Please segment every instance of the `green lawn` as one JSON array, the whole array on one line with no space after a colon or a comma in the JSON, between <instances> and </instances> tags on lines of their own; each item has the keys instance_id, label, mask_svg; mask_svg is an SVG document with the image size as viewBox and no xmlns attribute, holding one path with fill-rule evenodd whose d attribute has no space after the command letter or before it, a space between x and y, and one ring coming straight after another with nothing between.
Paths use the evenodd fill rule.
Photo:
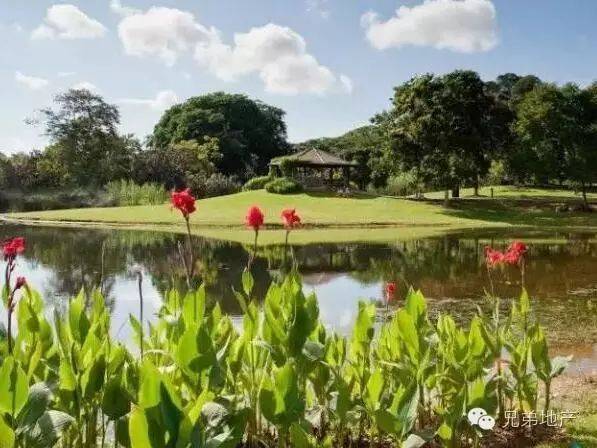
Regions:
<instances>
[{"instance_id":1,"label":"green lawn","mask_svg":"<svg viewBox=\"0 0 597 448\"><path fill-rule=\"evenodd\" d=\"M349 198L306 193L291 195L275 195L261 190L240 193L197 201L197 212L191 216L191 225L205 227L213 226L222 227L236 227L243 226L244 216L248 207L256 204L264 211L267 225L280 225L280 212L285 208L296 208L306 225L318 226L408 225L431 225L466 224L470 219L446 215L442 208L430 203L385 197L364 196ZM168 205L164 205L60 210L10 214L11 217L42 220L83 221L141 224L181 224L181 216Z\"/></svg>"},{"instance_id":2,"label":"green lawn","mask_svg":"<svg viewBox=\"0 0 597 448\"><path fill-rule=\"evenodd\" d=\"M491 187L494 191L494 198L521 199L531 199L536 200L540 199L552 201L553 200L580 201L582 198L581 193L563 189L547 189L527 187L505 186L489 186L479 188L479 197L473 196L474 192L473 188L469 188L461 189L460 193L462 198L476 198L481 199L485 197L489 198L491 194ZM444 199L445 191L430 192L425 194L425 197L431 199ZM588 193L588 200L597 200L597 193Z\"/></svg>"},{"instance_id":3,"label":"green lawn","mask_svg":"<svg viewBox=\"0 0 597 448\"><path fill-rule=\"evenodd\" d=\"M455 229L522 226L597 229L597 213L570 212L556 213L554 204L568 199L576 200L572 192L560 190L520 189L510 187L496 187L497 197L493 199L464 199L452 201L447 209L442 200L432 199L441 193L429 193L427 202L389 197L362 196L347 198L330 195L307 193L292 195L275 195L259 190L197 201L197 211L191 218L193 232L202 235L243 242L251 242L251 235L244 227L244 215L250 205L259 205L265 213L267 228L260 236L260 243L265 244L282 242L285 234L280 231L280 211L293 206L302 217L305 227L292 235L293 242L300 244L313 242L386 241L428 236ZM167 204L151 206L76 209L8 214L8 218L49 224L110 225L176 231L184 230L181 215Z\"/></svg>"}]
</instances>

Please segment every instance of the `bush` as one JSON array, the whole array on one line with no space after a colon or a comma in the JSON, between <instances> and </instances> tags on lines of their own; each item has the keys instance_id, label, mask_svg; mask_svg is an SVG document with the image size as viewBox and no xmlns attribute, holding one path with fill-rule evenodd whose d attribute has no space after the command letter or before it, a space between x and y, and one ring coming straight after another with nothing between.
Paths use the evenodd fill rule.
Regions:
<instances>
[{"instance_id":1,"label":"bush","mask_svg":"<svg viewBox=\"0 0 597 448\"><path fill-rule=\"evenodd\" d=\"M387 185L385 190L386 194L397 196L406 196L414 194L419 190L420 190L420 186L415 175L411 172L403 172L396 175L389 177L387 181Z\"/></svg>"},{"instance_id":2,"label":"bush","mask_svg":"<svg viewBox=\"0 0 597 448\"><path fill-rule=\"evenodd\" d=\"M115 204L119 206L150 205L155 205L162 204L168 200L168 193L162 185L154 183L147 183L139 185L132 181L128 180L111 181L105 186L108 195Z\"/></svg>"},{"instance_id":3,"label":"bush","mask_svg":"<svg viewBox=\"0 0 597 448\"><path fill-rule=\"evenodd\" d=\"M303 188L301 184L291 179L285 178L284 177L275 179L269 182L265 186L265 190L270 193L281 194L290 194L302 192Z\"/></svg>"},{"instance_id":4,"label":"bush","mask_svg":"<svg viewBox=\"0 0 597 448\"><path fill-rule=\"evenodd\" d=\"M266 184L273 180L274 179L270 176L262 176L258 177L255 177L249 180L244 184L243 189L245 191L264 189Z\"/></svg>"},{"instance_id":5,"label":"bush","mask_svg":"<svg viewBox=\"0 0 597 448\"><path fill-rule=\"evenodd\" d=\"M235 176L226 176L220 173L214 173L205 182L205 187L204 189L205 197L209 197L220 196L235 193L240 191L241 187L240 183Z\"/></svg>"}]
</instances>

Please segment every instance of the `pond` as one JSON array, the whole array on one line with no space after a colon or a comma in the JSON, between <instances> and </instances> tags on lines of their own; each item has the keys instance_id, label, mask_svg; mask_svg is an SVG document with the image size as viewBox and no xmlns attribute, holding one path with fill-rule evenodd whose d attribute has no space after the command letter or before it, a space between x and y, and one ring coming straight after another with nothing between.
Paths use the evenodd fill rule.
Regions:
<instances>
[{"instance_id":1,"label":"pond","mask_svg":"<svg viewBox=\"0 0 597 448\"><path fill-rule=\"evenodd\" d=\"M397 304L403 298L409 284L422 290L434 315L445 310L465 321L484 302L485 291L489 286L483 250L487 244L503 248L511 239L522 239L530 245L525 272L525 285L533 299L535 312L545 326L558 354L574 354L573 372L597 370L597 235L590 233L485 230L481 232L452 233L439 237L388 243L319 244L292 247L287 252L283 246L261 247L252 268L255 279L256 297L262 298L271 282L277 280L294 261L303 275L304 289L318 296L322 321L339 332L350 332L359 299L379 302L380 314L384 312L383 297L386 281L394 281L398 283ZM4 225L0 228L1 239L19 235L27 238L27 250L19 259L18 274L26 276L30 284L42 294L51 309L60 311L65 303L84 286L88 290L99 285L108 299L113 315L113 336L125 341L129 339L128 315L138 313L138 286L134 272L142 270L146 317L155 315L160 306L163 294L173 287L184 289L184 275L176 247L182 236L168 233L118 230L102 230ZM194 238L198 271L206 286L209 302L218 301L223 310L237 317L240 311L232 290L241 290L240 278L249 258L249 248L236 243L199 238ZM494 273L494 287L500 296L511 299L521 292L521 275L515 267Z\"/></svg>"}]
</instances>

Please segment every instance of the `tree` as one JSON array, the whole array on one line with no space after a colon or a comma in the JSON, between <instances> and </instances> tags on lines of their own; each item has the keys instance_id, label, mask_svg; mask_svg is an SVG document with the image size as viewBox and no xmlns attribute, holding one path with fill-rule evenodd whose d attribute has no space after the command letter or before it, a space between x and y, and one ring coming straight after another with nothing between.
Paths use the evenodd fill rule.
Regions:
<instances>
[{"instance_id":1,"label":"tree","mask_svg":"<svg viewBox=\"0 0 597 448\"><path fill-rule=\"evenodd\" d=\"M282 110L251 99L244 95L219 92L191 98L182 104L176 105L165 112L155 127L148 143L152 148L167 151L172 149L174 145L183 141L192 141L203 142L207 138L217 138L221 156L215 167L223 173L229 175L235 174L243 178L251 177L255 173L264 173L271 158L289 153L289 146L286 140L286 127Z\"/></svg>"},{"instance_id":2,"label":"tree","mask_svg":"<svg viewBox=\"0 0 597 448\"><path fill-rule=\"evenodd\" d=\"M406 170L414 170L418 178L430 186L452 188L453 197L459 197L459 186L466 183L478 186L480 178L487 173L493 156L504 142L502 136L508 120L495 118L503 114L503 108L487 90L484 83L474 71L455 71L440 77L429 74L416 77L396 88L390 115L391 150Z\"/></svg>"},{"instance_id":3,"label":"tree","mask_svg":"<svg viewBox=\"0 0 597 448\"><path fill-rule=\"evenodd\" d=\"M131 136L120 137L117 131L120 115L116 106L108 104L99 96L85 89L72 89L55 97L56 109L48 108L41 111L45 128L45 134L50 137L53 154L64 166L69 180L76 185L85 186L100 186L111 180L125 176L129 173L133 155L140 147L139 143Z\"/></svg>"},{"instance_id":4,"label":"tree","mask_svg":"<svg viewBox=\"0 0 597 448\"><path fill-rule=\"evenodd\" d=\"M541 84L526 94L520 102L517 109L517 120L515 128L528 159L532 159L534 163L527 163L531 175L541 182L547 183L555 179L561 184L566 180L570 180L581 189L585 206L587 206L586 188L595 180L595 173L597 166L597 88L595 84L584 90L573 84L568 84L560 88L554 84Z\"/></svg>"}]
</instances>

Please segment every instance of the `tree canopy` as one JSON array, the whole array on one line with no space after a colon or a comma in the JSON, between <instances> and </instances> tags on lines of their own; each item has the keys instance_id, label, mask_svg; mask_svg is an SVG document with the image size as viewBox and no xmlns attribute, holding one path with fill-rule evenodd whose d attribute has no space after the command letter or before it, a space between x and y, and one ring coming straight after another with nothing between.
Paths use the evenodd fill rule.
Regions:
<instances>
[{"instance_id":1,"label":"tree canopy","mask_svg":"<svg viewBox=\"0 0 597 448\"><path fill-rule=\"evenodd\" d=\"M182 141L196 141L201 143L207 138L217 139L218 148L220 155L216 163L217 170L227 175L237 175L245 179L257 173L264 173L271 158L286 154L289 148L286 138L286 125L284 121L285 112L280 109L249 98L244 95L218 92L191 98L182 104L176 105L165 112L155 127L149 141L150 147L166 151Z\"/></svg>"},{"instance_id":2,"label":"tree canopy","mask_svg":"<svg viewBox=\"0 0 597 448\"><path fill-rule=\"evenodd\" d=\"M120 136L117 131L121 116L116 106L106 103L102 97L84 89L72 89L64 93L57 95L54 100L56 108L46 108L41 111L45 134L50 138L51 144L40 157L41 161L37 168L53 178L47 182L58 184L95 185L100 186L111 180L127 176L130 170L133 155L139 148L138 142L130 136Z\"/></svg>"}]
</instances>

